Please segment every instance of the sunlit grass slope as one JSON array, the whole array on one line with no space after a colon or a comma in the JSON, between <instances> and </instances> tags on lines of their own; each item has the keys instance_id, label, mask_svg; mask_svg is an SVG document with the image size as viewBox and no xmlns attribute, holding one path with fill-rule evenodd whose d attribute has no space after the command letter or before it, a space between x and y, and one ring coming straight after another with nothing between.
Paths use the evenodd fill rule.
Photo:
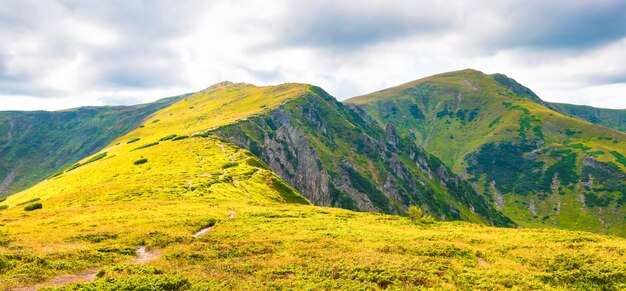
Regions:
<instances>
[{"instance_id":1,"label":"sunlit grass slope","mask_svg":"<svg viewBox=\"0 0 626 291\"><path fill-rule=\"evenodd\" d=\"M393 123L401 134L412 138L429 152L438 157L458 174L470 178L478 191L491 197L494 204L521 226L551 226L626 235L626 134L581 120L565 116L550 109L530 90L503 75L486 75L473 69L437 75L348 100L345 103L357 105L366 111L370 117L382 125Z\"/></svg>"},{"instance_id":2,"label":"sunlit grass slope","mask_svg":"<svg viewBox=\"0 0 626 291\"><path fill-rule=\"evenodd\" d=\"M47 280L56 275L94 268L99 270L95 282L61 287L70 290L126 290L287 289L364 289L381 288L414 289L420 287L440 289L499 288L518 286L522 288L615 289L625 288L626 245L623 239L590 234L561 231L502 229L462 223L411 224L407 218L310 206L307 200L267 169L266 165L248 152L203 133L206 129L268 110L300 94L297 85L273 88L285 94L278 98L270 89L238 84L237 89L254 95L258 103L252 104L221 91L219 101L246 110L248 115L241 115L225 106L208 106L201 98L219 98L214 95L195 95L149 117L142 127L118 139L99 153L85 159L55 176L0 203L9 207L0 211L0 289L30 285ZM161 253L157 259L146 264L130 264L140 244ZM191 233L215 224L207 235L195 239ZM29 212L25 208L38 204L42 207ZM234 218L226 219L232 211L236 212Z\"/></svg>"},{"instance_id":3,"label":"sunlit grass slope","mask_svg":"<svg viewBox=\"0 0 626 291\"><path fill-rule=\"evenodd\" d=\"M0 196L7 196L32 186L48 177L60 168L65 167L99 150L121 135L133 129L149 115L170 105L185 95L162 99L152 103L130 106L119 106L85 107L52 112L42 111L6 111L0 112Z\"/></svg>"},{"instance_id":4,"label":"sunlit grass slope","mask_svg":"<svg viewBox=\"0 0 626 291\"><path fill-rule=\"evenodd\" d=\"M1 203L0 217L3 237L0 264L4 287L37 282L50 277L56 273L71 272L90 266L104 264L125 259L137 244L157 247L172 237L184 237L228 215L229 211L253 205L266 205L290 203L310 204L305 198L269 170L265 164L247 151L222 142L209 135L187 136L193 132L230 122L273 106L290 97L298 95L288 84L282 88L290 96L266 95L253 86L240 84L231 86L236 91L241 85L247 92L230 95L215 94L210 96L224 102L205 102L207 89L155 114L141 127L121 137L99 153L85 159L29 189L9 197ZM104 248L94 248L89 242L115 240ZM40 203L43 209L25 212L24 207ZM252 93L255 106L248 100L239 102L238 98ZM42 265L38 257L49 259L51 263ZM234 113L233 108L239 108L243 113ZM208 108L204 104L211 104L216 107Z\"/></svg>"},{"instance_id":5,"label":"sunlit grass slope","mask_svg":"<svg viewBox=\"0 0 626 291\"><path fill-rule=\"evenodd\" d=\"M413 290L421 288L440 290L495 290L509 288L525 290L618 290L626 288L626 240L593 234L555 230L519 229L501 229L460 222L442 222L429 225L414 225L404 217L354 212L333 208L282 205L275 207L248 206L239 208L236 218L219 222L208 236L192 240L187 233L160 240L163 257L147 266L134 266L119 264L103 268L93 283L71 285L60 289L71 290L84 288L99 289L115 289L148 286L152 289L168 290L320 289L360 290L385 288ZM120 243L120 238L104 242L84 243L92 248L101 248Z\"/></svg>"}]
</instances>

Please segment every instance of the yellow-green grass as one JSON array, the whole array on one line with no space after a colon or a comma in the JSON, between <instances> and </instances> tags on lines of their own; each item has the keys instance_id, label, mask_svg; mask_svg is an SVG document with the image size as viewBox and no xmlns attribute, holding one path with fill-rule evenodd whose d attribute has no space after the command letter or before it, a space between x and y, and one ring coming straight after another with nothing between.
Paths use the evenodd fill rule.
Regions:
<instances>
[{"instance_id":1,"label":"yellow-green grass","mask_svg":"<svg viewBox=\"0 0 626 291\"><path fill-rule=\"evenodd\" d=\"M161 249L163 257L149 264L160 272L144 274L106 268L94 283L73 285L65 288L103 288L107 286L136 286L143 282L176 278L186 288L196 290L219 289L339 289L356 290L386 288L397 289L479 289L488 290L514 288L525 290L532 289L626 289L626 244L624 239L586 233L541 229L502 229L461 222L442 222L425 225L411 223L408 218L310 206L281 205L272 207L241 205L235 218L219 222L207 236L195 239L190 238L190 232L179 241ZM117 269L135 268L118 266Z\"/></svg>"},{"instance_id":2,"label":"yellow-green grass","mask_svg":"<svg viewBox=\"0 0 626 291\"><path fill-rule=\"evenodd\" d=\"M270 205L278 203L309 203L306 199L268 170L264 164L248 152L210 138L195 137L183 140L165 142L155 146L103 159L78 168L63 175L43 182L28 190L9 197L4 203L10 207L0 213L0 221L5 242L0 255L21 254L16 257L5 257L0 264L0 268L7 268L1 276L4 282L2 287L39 282L59 273L72 272L85 267L126 260L132 256L132 250L136 245L161 246L188 237L191 233L209 225L214 221L226 217L229 210L255 205ZM38 198L43 205L42 209L26 212L20 204ZM49 264L40 265L23 262L31 260L20 255L48 258ZM149 162L134 166L134 161L145 157ZM102 239L103 243L93 246L87 242L95 240Z\"/></svg>"},{"instance_id":3,"label":"yellow-green grass","mask_svg":"<svg viewBox=\"0 0 626 291\"><path fill-rule=\"evenodd\" d=\"M74 272L87 266L126 261L136 245L160 246L175 241L224 217L228 210L246 205L270 205L278 203L309 203L304 197L270 171L268 167L249 152L206 135L176 139L171 135L183 136L205 131L216 126L227 124L278 105L287 100L307 93L308 86L296 84L271 87L259 87L243 84L221 84L196 94L154 114L146 120L145 125L126 134L94 156L83 159L79 165L8 198L1 204L9 207L0 211L2 257L0 264L3 287L39 282L59 273ZM42 209L27 211L23 208L35 201L43 205ZM95 248L87 243L95 240L106 243Z\"/></svg>"},{"instance_id":4,"label":"yellow-green grass","mask_svg":"<svg viewBox=\"0 0 626 291\"><path fill-rule=\"evenodd\" d=\"M308 201L268 170L266 165L248 152L209 136L163 141L153 146L135 149L172 134L189 135L245 117L231 115L213 123L211 118L202 119L208 112L229 114L227 108L208 104L212 109L194 116L182 100L176 104L180 110L159 112L145 122L145 126L119 139L106 149L107 156L43 182L2 202L10 207L0 212L0 289L19 286L31 286L60 274L72 273L96 267L104 269L93 284L75 285L67 288L112 289L126 287L176 286L194 289L254 288L341 289L391 288L410 289L421 287L440 289L501 288L516 286L523 288L625 288L626 245L624 239L590 234L552 230L499 229L466 223L438 223L431 225L413 225L407 218L309 206ZM162 256L145 267L123 265L133 260L135 247L141 245L158 250ZM291 97L269 100L266 107L250 109L249 114L280 104ZM44 206L41 210L25 211L22 203L34 200ZM215 223L215 227L205 237L193 238L192 233ZM226 103L237 104L237 98L220 93ZM292 97L307 91L305 86L293 91ZM180 127L179 122L198 123L188 127ZM233 219L226 219L231 211L237 212ZM196 104L204 104L199 96ZM135 137L141 140L129 144Z\"/></svg>"},{"instance_id":5,"label":"yellow-green grass","mask_svg":"<svg viewBox=\"0 0 626 291\"><path fill-rule=\"evenodd\" d=\"M310 86L302 84L283 84L275 86L258 87L253 85L242 83L230 83L226 82L212 86L178 102L158 112L145 121L143 126L118 139L117 142L126 142L134 138L142 138L132 146L136 146L149 141L157 140L169 134L189 135L202 132L240 120L276 107L285 102L308 93Z\"/></svg>"}]
</instances>

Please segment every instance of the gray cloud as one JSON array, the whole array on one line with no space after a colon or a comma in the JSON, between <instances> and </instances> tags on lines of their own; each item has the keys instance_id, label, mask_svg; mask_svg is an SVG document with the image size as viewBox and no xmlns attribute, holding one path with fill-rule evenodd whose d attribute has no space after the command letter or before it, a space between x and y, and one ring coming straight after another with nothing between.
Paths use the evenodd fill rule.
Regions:
<instances>
[{"instance_id":1,"label":"gray cloud","mask_svg":"<svg viewBox=\"0 0 626 291\"><path fill-rule=\"evenodd\" d=\"M622 1L524 1L514 6L510 6L504 15L508 15L504 32L497 36L496 42L504 46L514 46L548 48L584 49L620 39L626 36L626 2Z\"/></svg>"},{"instance_id":2,"label":"gray cloud","mask_svg":"<svg viewBox=\"0 0 626 291\"><path fill-rule=\"evenodd\" d=\"M626 36L626 1L537 1L506 1L498 2L490 1L448 2L434 1L367 1L366 5L349 1L319 0L321 1L293 1L285 14L278 19L263 23L276 30L272 45L267 45L268 50L278 47L317 47L334 49L339 51L357 49L387 41L400 41L404 38L413 37L432 37L456 34L467 39L465 43L474 49L491 53L499 50L520 47L527 47L547 49L583 49L613 41Z\"/></svg>"},{"instance_id":3,"label":"gray cloud","mask_svg":"<svg viewBox=\"0 0 626 291\"><path fill-rule=\"evenodd\" d=\"M492 73L499 72L517 77L528 86L541 92L557 95L563 102L577 88L626 83L626 2L617 0L577 1L566 0L436 1L369 0L365 1L281 0L262 2L258 0L173 1L159 0L150 1L0 0L0 84L0 104L7 95L42 98L83 98L86 104L124 104L158 98L159 92L170 94L174 88L186 93L225 79L255 83L306 82L319 85L341 99L443 71L472 67ZM585 90L585 101L592 94L618 96L615 89L604 88L600 91ZM558 86L567 86L569 91L559 90ZM612 57L597 57L606 53Z\"/></svg>"},{"instance_id":4,"label":"gray cloud","mask_svg":"<svg viewBox=\"0 0 626 291\"><path fill-rule=\"evenodd\" d=\"M393 6L387 1L368 1L368 5L358 5L344 1L320 0L322 1L291 1L287 13L274 25L278 30L275 40L278 45L293 46L336 47L352 49L367 45L396 39L417 34L435 34L451 27L451 15L442 8L436 16L430 9L439 9L439 7L430 7L422 4Z\"/></svg>"}]
</instances>

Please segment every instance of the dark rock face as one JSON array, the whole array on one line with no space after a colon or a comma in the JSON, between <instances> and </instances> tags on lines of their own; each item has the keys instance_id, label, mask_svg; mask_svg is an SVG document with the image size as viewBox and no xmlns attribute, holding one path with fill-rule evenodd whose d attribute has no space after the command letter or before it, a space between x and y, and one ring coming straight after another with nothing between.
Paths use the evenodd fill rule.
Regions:
<instances>
[{"instance_id":1,"label":"dark rock face","mask_svg":"<svg viewBox=\"0 0 626 291\"><path fill-rule=\"evenodd\" d=\"M391 124L383 129L363 119L358 113L338 102L324 92L320 91L292 101L264 114L252 117L237 123L219 128L212 132L227 141L247 149L267 163L272 170L316 205L339 207L362 211L370 211L390 213L404 213L409 205L420 205L423 209L437 217L447 220L464 219L459 208L464 208L493 224L510 225L511 221L494 209L463 180L451 173L438 159L429 156L412 142L400 138Z\"/></svg>"}]
</instances>

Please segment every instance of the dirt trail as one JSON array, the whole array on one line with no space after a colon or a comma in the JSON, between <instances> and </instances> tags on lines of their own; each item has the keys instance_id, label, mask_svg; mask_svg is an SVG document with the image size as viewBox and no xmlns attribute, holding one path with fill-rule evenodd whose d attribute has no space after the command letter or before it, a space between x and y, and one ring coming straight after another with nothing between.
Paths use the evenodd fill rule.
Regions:
<instances>
[{"instance_id":1,"label":"dirt trail","mask_svg":"<svg viewBox=\"0 0 626 291\"><path fill-rule=\"evenodd\" d=\"M73 274L63 274L55 277L50 280L33 286L9 289L15 291L34 291L40 288L60 286L72 283L91 282L95 279L96 275L100 270L100 268L94 268L86 270ZM132 261L132 263L139 264L144 264L159 258L162 254L156 250L147 250L143 245L136 248L136 257Z\"/></svg>"},{"instance_id":2,"label":"dirt trail","mask_svg":"<svg viewBox=\"0 0 626 291\"><path fill-rule=\"evenodd\" d=\"M136 256L134 260L133 259L133 263L137 263L141 264L149 262L159 258L162 254L158 251L153 249L152 250L148 250L145 248L147 247L142 245L137 248L136 252Z\"/></svg>"},{"instance_id":3,"label":"dirt trail","mask_svg":"<svg viewBox=\"0 0 626 291\"><path fill-rule=\"evenodd\" d=\"M100 270L100 268L94 268L86 270L73 274L63 274L55 277L48 281L32 286L8 289L14 291L35 291L40 288L60 286L73 283L87 282L91 282L95 279L96 275ZM147 250L145 245L137 246L136 252L136 256L131 262L135 264L144 264L157 259L161 257L162 254L156 249ZM200 237L207 234L212 230L214 226L210 226L197 232L192 235L194 237ZM237 213L230 209L228 219L233 219Z\"/></svg>"},{"instance_id":4,"label":"dirt trail","mask_svg":"<svg viewBox=\"0 0 626 291\"><path fill-rule=\"evenodd\" d=\"M46 287L50 287L59 286L71 283L88 282L92 282L95 278L97 273L99 272L100 268L94 268L86 270L73 274L66 274L60 275L55 277L49 281L38 284L34 286L9 289L15 291L34 291L40 288Z\"/></svg>"},{"instance_id":5,"label":"dirt trail","mask_svg":"<svg viewBox=\"0 0 626 291\"><path fill-rule=\"evenodd\" d=\"M192 237L196 238L201 237L207 234L213 229L215 225L214 225L202 229L192 234ZM228 219L231 219L235 217L236 213L235 211L231 210L229 210L229 214Z\"/></svg>"},{"instance_id":6,"label":"dirt trail","mask_svg":"<svg viewBox=\"0 0 626 291\"><path fill-rule=\"evenodd\" d=\"M216 144L220 149L222 152L227 154L229 158L230 161L233 161L234 159L233 155L227 152L224 145L222 143L218 142L216 142Z\"/></svg>"}]
</instances>

